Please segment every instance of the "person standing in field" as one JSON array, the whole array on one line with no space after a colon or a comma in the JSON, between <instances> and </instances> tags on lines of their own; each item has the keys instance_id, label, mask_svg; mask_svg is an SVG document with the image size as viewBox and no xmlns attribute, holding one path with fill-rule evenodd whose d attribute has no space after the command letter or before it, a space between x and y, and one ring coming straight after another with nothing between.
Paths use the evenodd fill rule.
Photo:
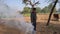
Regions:
<instances>
[{"instance_id":1,"label":"person standing in field","mask_svg":"<svg viewBox=\"0 0 60 34\"><path fill-rule=\"evenodd\" d=\"M31 22L34 27L34 31L36 31L36 18L37 20L36 12L36 8L32 8L31 15Z\"/></svg>"}]
</instances>

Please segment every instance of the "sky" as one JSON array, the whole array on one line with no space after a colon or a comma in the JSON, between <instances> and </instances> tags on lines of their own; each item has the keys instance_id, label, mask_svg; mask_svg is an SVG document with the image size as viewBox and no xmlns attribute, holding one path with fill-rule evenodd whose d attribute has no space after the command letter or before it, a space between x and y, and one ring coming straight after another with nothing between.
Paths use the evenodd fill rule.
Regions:
<instances>
[{"instance_id":1,"label":"sky","mask_svg":"<svg viewBox=\"0 0 60 34\"><path fill-rule=\"evenodd\" d=\"M22 0L0 0L0 14L1 12L0 16L3 12L3 16L9 16L7 17L15 15L16 11L17 10L18 12L18 10L22 11L25 6L26 5L22 3ZM37 5L37 6L41 8L45 8L44 7L49 5L49 3L46 3L45 0L39 0L39 2L41 4ZM59 5L57 3L57 8L59 8ZM10 7L11 9L10 10L7 8ZM32 7L30 5L27 6ZM34 0L37 1L38 1L38 0ZM16 10L12 10L15 9L16 9ZM7 6L8 4L8 7ZM7 10L7 11L6 12L6 10Z\"/></svg>"},{"instance_id":2,"label":"sky","mask_svg":"<svg viewBox=\"0 0 60 34\"><path fill-rule=\"evenodd\" d=\"M4 0L4 3L8 5L10 7L14 9L21 10L22 11L25 6L26 5L22 3L22 0ZM34 1L39 1L40 4L38 5L37 6L41 8L43 8L48 5L50 4L48 3L46 3L45 0L36 0ZM59 7L57 3L57 5L57 10ZM32 7L29 5L28 5L28 6Z\"/></svg>"}]
</instances>

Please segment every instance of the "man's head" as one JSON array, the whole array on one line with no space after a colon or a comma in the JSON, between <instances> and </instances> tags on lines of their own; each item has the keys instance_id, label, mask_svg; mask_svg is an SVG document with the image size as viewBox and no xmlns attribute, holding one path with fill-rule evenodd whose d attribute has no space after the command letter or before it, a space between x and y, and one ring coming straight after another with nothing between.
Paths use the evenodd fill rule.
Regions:
<instances>
[{"instance_id":1,"label":"man's head","mask_svg":"<svg viewBox=\"0 0 60 34\"><path fill-rule=\"evenodd\" d=\"M36 11L36 8L32 8L33 11Z\"/></svg>"}]
</instances>

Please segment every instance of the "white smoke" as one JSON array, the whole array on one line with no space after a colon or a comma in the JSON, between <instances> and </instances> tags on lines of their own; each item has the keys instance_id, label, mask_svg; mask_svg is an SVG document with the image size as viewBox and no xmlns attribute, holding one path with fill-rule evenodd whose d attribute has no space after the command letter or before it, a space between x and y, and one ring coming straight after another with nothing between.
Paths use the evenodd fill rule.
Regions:
<instances>
[{"instance_id":1,"label":"white smoke","mask_svg":"<svg viewBox=\"0 0 60 34\"><path fill-rule=\"evenodd\" d=\"M16 17L16 18L20 18L19 22L18 20L16 20L12 19L5 22L4 24L9 27L16 28L24 32L26 33L24 34L31 33L32 34L33 28L34 28L32 24L30 23L26 23L24 20L24 19L23 15L19 14L21 15L17 14Z\"/></svg>"},{"instance_id":2,"label":"white smoke","mask_svg":"<svg viewBox=\"0 0 60 34\"><path fill-rule=\"evenodd\" d=\"M25 32L25 34L29 33L32 34L33 28L34 28L32 24L31 23L27 23L23 21L19 21L15 20L11 19L13 20L6 21L4 24L9 27L18 29L22 31L23 32Z\"/></svg>"},{"instance_id":3,"label":"white smoke","mask_svg":"<svg viewBox=\"0 0 60 34\"><path fill-rule=\"evenodd\" d=\"M11 9L10 7L9 9L9 6L5 4L0 0L0 16L3 20L4 18L8 19L4 21L4 24L2 21L3 24L7 26L12 28L16 28L20 30L25 32L25 34L28 34L28 32L31 34L32 34L33 28L34 28L32 24L30 23L26 23L24 20L24 18L22 14L20 14L16 13L16 11ZM17 20L9 18L9 17L15 18L19 18L21 19ZM0 22L0 24L1 24L1 23Z\"/></svg>"}]
</instances>

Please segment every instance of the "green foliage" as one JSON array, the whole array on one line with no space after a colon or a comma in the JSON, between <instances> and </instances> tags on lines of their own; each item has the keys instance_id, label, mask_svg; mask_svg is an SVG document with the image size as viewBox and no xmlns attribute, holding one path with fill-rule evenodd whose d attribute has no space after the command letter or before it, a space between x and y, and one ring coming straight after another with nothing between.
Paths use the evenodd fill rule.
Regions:
<instances>
[{"instance_id":1,"label":"green foliage","mask_svg":"<svg viewBox=\"0 0 60 34\"><path fill-rule=\"evenodd\" d=\"M50 13L51 10L53 5L52 4L51 2L48 6L44 7L41 11L41 13ZM56 11L56 7L54 10L54 14Z\"/></svg>"},{"instance_id":2,"label":"green foliage","mask_svg":"<svg viewBox=\"0 0 60 34\"><path fill-rule=\"evenodd\" d=\"M51 2L48 6L49 10L51 10L53 6L53 4ZM54 9L54 14L56 11L56 6Z\"/></svg>"},{"instance_id":3,"label":"green foliage","mask_svg":"<svg viewBox=\"0 0 60 34\"><path fill-rule=\"evenodd\" d=\"M28 14L23 14L23 16L30 16L30 13L26 13Z\"/></svg>"},{"instance_id":4,"label":"green foliage","mask_svg":"<svg viewBox=\"0 0 60 34\"><path fill-rule=\"evenodd\" d=\"M48 6L49 10L50 9L54 6L53 5L51 2Z\"/></svg>"},{"instance_id":5,"label":"green foliage","mask_svg":"<svg viewBox=\"0 0 60 34\"><path fill-rule=\"evenodd\" d=\"M26 13L30 13L31 8L27 7L24 7L23 11L21 12L25 14Z\"/></svg>"},{"instance_id":6,"label":"green foliage","mask_svg":"<svg viewBox=\"0 0 60 34\"><path fill-rule=\"evenodd\" d=\"M46 7L42 9L41 12L44 13L49 13L50 11L48 7Z\"/></svg>"},{"instance_id":7,"label":"green foliage","mask_svg":"<svg viewBox=\"0 0 60 34\"><path fill-rule=\"evenodd\" d=\"M25 14L26 13L30 13L31 12L31 8L27 7L24 7L23 11L21 12ZM39 13L41 12L41 8L37 7L36 8L36 12Z\"/></svg>"},{"instance_id":8,"label":"green foliage","mask_svg":"<svg viewBox=\"0 0 60 34\"><path fill-rule=\"evenodd\" d=\"M40 7L36 7L36 11L37 13L41 13L41 8Z\"/></svg>"}]
</instances>

